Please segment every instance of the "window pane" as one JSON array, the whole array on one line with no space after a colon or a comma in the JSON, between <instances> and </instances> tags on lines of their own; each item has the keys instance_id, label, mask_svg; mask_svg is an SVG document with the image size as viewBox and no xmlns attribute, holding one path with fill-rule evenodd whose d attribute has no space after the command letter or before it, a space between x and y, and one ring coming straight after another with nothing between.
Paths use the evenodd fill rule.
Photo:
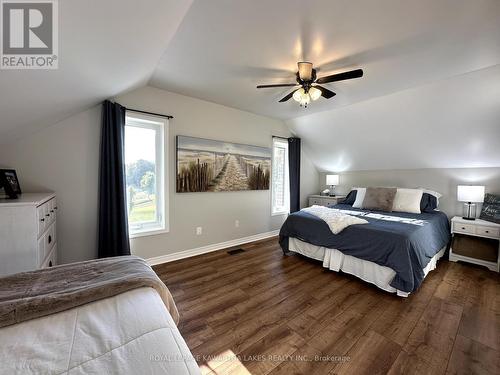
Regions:
<instances>
[{"instance_id":1,"label":"window pane","mask_svg":"<svg viewBox=\"0 0 500 375\"><path fill-rule=\"evenodd\" d=\"M272 214L281 214L289 212L289 197L288 174L288 142L275 138L273 140L273 150L272 183Z\"/></svg>"},{"instance_id":2,"label":"window pane","mask_svg":"<svg viewBox=\"0 0 500 375\"><path fill-rule=\"evenodd\" d=\"M155 153L156 135L156 130L131 126L126 126L125 137L125 156L126 168L127 196L129 223L134 224L157 221L156 196L156 157Z\"/></svg>"},{"instance_id":3,"label":"window pane","mask_svg":"<svg viewBox=\"0 0 500 375\"><path fill-rule=\"evenodd\" d=\"M280 147L276 147L274 155L274 166L275 166L273 175L274 179L274 205L277 207L283 207L285 198L284 183L284 176L285 154L285 150Z\"/></svg>"}]
</instances>

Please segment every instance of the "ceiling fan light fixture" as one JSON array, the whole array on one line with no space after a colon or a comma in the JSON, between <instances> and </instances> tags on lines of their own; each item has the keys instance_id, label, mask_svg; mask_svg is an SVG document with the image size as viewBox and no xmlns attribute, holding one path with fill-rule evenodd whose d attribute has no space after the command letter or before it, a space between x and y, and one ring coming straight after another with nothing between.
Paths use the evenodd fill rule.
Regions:
<instances>
[{"instance_id":1,"label":"ceiling fan light fixture","mask_svg":"<svg viewBox=\"0 0 500 375\"><path fill-rule=\"evenodd\" d=\"M312 70L313 64L310 62L298 62L298 70L300 79L304 81L310 81L312 78Z\"/></svg>"},{"instance_id":2,"label":"ceiling fan light fixture","mask_svg":"<svg viewBox=\"0 0 500 375\"><path fill-rule=\"evenodd\" d=\"M300 106L307 108L307 107L311 100L310 95L308 93L304 93L304 95L302 95L300 102L299 101Z\"/></svg>"},{"instance_id":3,"label":"ceiling fan light fixture","mask_svg":"<svg viewBox=\"0 0 500 375\"><path fill-rule=\"evenodd\" d=\"M296 90L293 95L293 99L297 102L299 102L301 101L304 94L305 94L305 90L303 88L299 88L301 89Z\"/></svg>"},{"instance_id":4,"label":"ceiling fan light fixture","mask_svg":"<svg viewBox=\"0 0 500 375\"><path fill-rule=\"evenodd\" d=\"M322 93L320 90L315 87L311 87L308 92L310 97L312 101L314 101L320 98Z\"/></svg>"}]
</instances>

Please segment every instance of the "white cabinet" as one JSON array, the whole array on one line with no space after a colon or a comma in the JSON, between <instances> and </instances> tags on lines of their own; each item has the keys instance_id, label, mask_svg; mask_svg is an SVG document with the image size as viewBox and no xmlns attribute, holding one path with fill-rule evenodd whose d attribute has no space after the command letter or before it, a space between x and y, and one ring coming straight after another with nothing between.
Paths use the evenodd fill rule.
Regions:
<instances>
[{"instance_id":1,"label":"white cabinet","mask_svg":"<svg viewBox=\"0 0 500 375\"><path fill-rule=\"evenodd\" d=\"M479 219L473 220L466 220L460 217L454 217L451 221L451 226L453 238L449 253L449 261L462 261L484 266L493 271L500 272L500 224L490 222Z\"/></svg>"},{"instance_id":2,"label":"white cabinet","mask_svg":"<svg viewBox=\"0 0 500 375\"><path fill-rule=\"evenodd\" d=\"M46 267L57 265L57 232L56 228L58 208L55 193L43 193L31 194L27 193L19 196L19 199L12 200L6 199L0 199L0 275L4 275Z\"/></svg>"},{"instance_id":3,"label":"white cabinet","mask_svg":"<svg viewBox=\"0 0 500 375\"><path fill-rule=\"evenodd\" d=\"M309 206L317 205L324 206L333 205L338 203L343 200L347 196L328 196L314 195L310 195L309 198Z\"/></svg>"}]
</instances>

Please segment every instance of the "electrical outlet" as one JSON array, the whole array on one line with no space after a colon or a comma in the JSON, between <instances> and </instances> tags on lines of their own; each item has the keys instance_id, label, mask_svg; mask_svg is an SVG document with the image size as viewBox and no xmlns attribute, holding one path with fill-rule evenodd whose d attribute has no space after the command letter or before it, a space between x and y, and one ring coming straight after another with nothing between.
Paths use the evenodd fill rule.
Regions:
<instances>
[{"instance_id":1,"label":"electrical outlet","mask_svg":"<svg viewBox=\"0 0 500 375\"><path fill-rule=\"evenodd\" d=\"M202 235L202 227L197 227L196 230L196 235Z\"/></svg>"},{"instance_id":2,"label":"electrical outlet","mask_svg":"<svg viewBox=\"0 0 500 375\"><path fill-rule=\"evenodd\" d=\"M237 228L241 225L240 224L239 220L235 220L235 224L234 222L236 228Z\"/></svg>"}]
</instances>

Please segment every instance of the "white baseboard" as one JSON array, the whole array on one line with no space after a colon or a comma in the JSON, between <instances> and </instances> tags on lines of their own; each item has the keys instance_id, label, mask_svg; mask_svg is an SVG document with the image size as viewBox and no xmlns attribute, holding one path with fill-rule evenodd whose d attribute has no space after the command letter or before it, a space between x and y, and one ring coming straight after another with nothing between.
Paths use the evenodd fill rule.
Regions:
<instances>
[{"instance_id":1,"label":"white baseboard","mask_svg":"<svg viewBox=\"0 0 500 375\"><path fill-rule=\"evenodd\" d=\"M174 261L219 250L244 244L273 237L279 235L279 230L275 230L273 231L267 232L241 238L219 243L205 246L197 248L185 250L179 252L146 259L149 265L155 265Z\"/></svg>"}]
</instances>

